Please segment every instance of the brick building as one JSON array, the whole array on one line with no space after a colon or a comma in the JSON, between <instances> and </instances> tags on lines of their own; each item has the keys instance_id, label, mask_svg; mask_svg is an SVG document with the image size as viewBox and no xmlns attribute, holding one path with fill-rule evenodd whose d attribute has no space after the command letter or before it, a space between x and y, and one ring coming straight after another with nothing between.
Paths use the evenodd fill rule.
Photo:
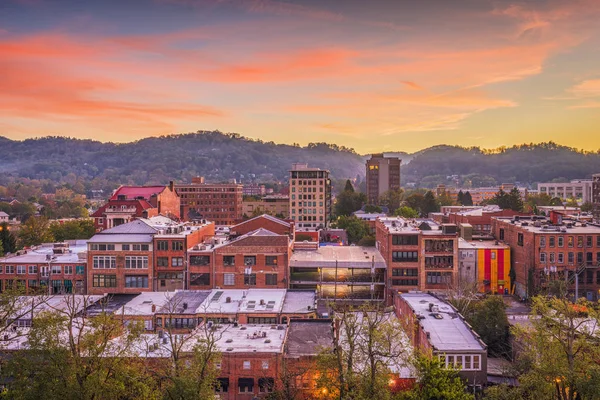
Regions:
<instances>
[{"instance_id":1,"label":"brick building","mask_svg":"<svg viewBox=\"0 0 600 400\"><path fill-rule=\"evenodd\" d=\"M215 245L213 254L214 286L226 288L288 288L288 266L292 250L292 241L288 235L280 235L265 229L261 228L229 241Z\"/></svg>"},{"instance_id":2,"label":"brick building","mask_svg":"<svg viewBox=\"0 0 600 400\"><path fill-rule=\"evenodd\" d=\"M283 218L288 218L289 214L289 196L285 195L267 195L258 200L243 200L243 214L249 217L251 217L257 213L267 213L274 216L280 216Z\"/></svg>"},{"instance_id":3,"label":"brick building","mask_svg":"<svg viewBox=\"0 0 600 400\"><path fill-rule=\"evenodd\" d=\"M429 294L421 293L400 293L396 292L393 299L396 313L410 339L413 346L422 351L431 351L433 355L439 357L446 366L453 365L460 369L459 375L468 382L469 386L480 387L487 384L487 346L470 327L454 307Z\"/></svg>"},{"instance_id":4,"label":"brick building","mask_svg":"<svg viewBox=\"0 0 600 400\"><path fill-rule=\"evenodd\" d=\"M174 188L173 181L167 186L120 186L114 193L106 203L93 213L91 217L94 218L94 223L97 231L107 229L130 222L135 219L143 217L147 218L160 215L178 219L180 216L180 200Z\"/></svg>"},{"instance_id":5,"label":"brick building","mask_svg":"<svg viewBox=\"0 0 600 400\"><path fill-rule=\"evenodd\" d=\"M442 222L459 225L462 224L470 224L473 228L473 236L489 237L492 234L491 221L493 217L512 217L515 215L520 215L524 216L529 215L508 209L503 210L496 206L485 206L474 209L456 212L449 212Z\"/></svg>"},{"instance_id":6,"label":"brick building","mask_svg":"<svg viewBox=\"0 0 600 400\"><path fill-rule=\"evenodd\" d=\"M515 292L521 297L529 297L542 288L547 287L552 280L567 280L570 292L574 294L576 282L578 287L580 297L586 297L591 300L599 299L600 281L600 272L598 268L600 261L600 227L595 225L573 221L561 216L553 221L548 218L539 216L523 217L516 216L512 218L493 218L493 233L496 238L510 246L512 257L512 267L516 271Z\"/></svg>"},{"instance_id":7,"label":"brick building","mask_svg":"<svg viewBox=\"0 0 600 400\"><path fill-rule=\"evenodd\" d=\"M395 218L379 218L376 223L376 245L387 265L387 275L386 280L388 292L387 302L391 304L393 291L406 292L412 290L430 291L444 290L458 283L458 234L456 225L450 224L437 224L433 220L423 219L407 219L396 217Z\"/></svg>"},{"instance_id":8,"label":"brick building","mask_svg":"<svg viewBox=\"0 0 600 400\"><path fill-rule=\"evenodd\" d=\"M296 224L297 228L308 228L312 229L327 226L331 215L331 181L329 177L329 171L316 168L309 168L307 163L294 163L290 172L290 190L289 205L290 209L289 216Z\"/></svg>"},{"instance_id":9,"label":"brick building","mask_svg":"<svg viewBox=\"0 0 600 400\"><path fill-rule=\"evenodd\" d=\"M279 235L287 235L293 238L294 232L294 223L290 221L286 221L266 214L263 214L230 227L230 232L231 236L240 236L251 232L261 228L268 230Z\"/></svg>"},{"instance_id":10,"label":"brick building","mask_svg":"<svg viewBox=\"0 0 600 400\"><path fill-rule=\"evenodd\" d=\"M396 190L400 189L400 177L401 159L393 157L384 157L383 153L373 154L370 159L366 161L366 183L368 203L375 205L379 204L379 197L385 192L391 190Z\"/></svg>"},{"instance_id":11,"label":"brick building","mask_svg":"<svg viewBox=\"0 0 600 400\"><path fill-rule=\"evenodd\" d=\"M597 222L600 222L600 174L593 174L592 192L593 214Z\"/></svg>"},{"instance_id":12,"label":"brick building","mask_svg":"<svg viewBox=\"0 0 600 400\"><path fill-rule=\"evenodd\" d=\"M220 184L218 183L206 183L204 177L192 178L192 182L187 184L177 184L176 189L181 199L181 217L185 220L202 219L211 221L218 225L232 225L242 219L243 213L242 201L243 199L243 185L235 183Z\"/></svg>"},{"instance_id":13,"label":"brick building","mask_svg":"<svg viewBox=\"0 0 600 400\"><path fill-rule=\"evenodd\" d=\"M86 294L86 286L87 246L85 241L67 241L63 243L45 244L21 251L6 257L0 258L0 292L15 285L25 289L28 294L36 293L55 294L71 293Z\"/></svg>"}]
</instances>

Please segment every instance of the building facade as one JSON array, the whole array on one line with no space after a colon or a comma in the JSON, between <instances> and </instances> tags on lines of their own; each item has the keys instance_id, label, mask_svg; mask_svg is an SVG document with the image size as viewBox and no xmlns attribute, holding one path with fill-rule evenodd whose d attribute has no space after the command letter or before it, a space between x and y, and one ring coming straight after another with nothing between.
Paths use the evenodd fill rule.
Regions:
<instances>
[{"instance_id":1,"label":"building facade","mask_svg":"<svg viewBox=\"0 0 600 400\"><path fill-rule=\"evenodd\" d=\"M181 218L185 220L196 220L201 219L211 221L218 225L232 225L243 218L243 185L235 183L220 184L216 183L212 184L206 183L203 177L192 178L192 182L188 184L177 184L176 189L181 199Z\"/></svg>"},{"instance_id":2,"label":"building facade","mask_svg":"<svg viewBox=\"0 0 600 400\"><path fill-rule=\"evenodd\" d=\"M256 215L257 213L264 214L269 214L274 216L278 216L282 218L288 218L289 214L289 196L281 195L271 195L262 197L260 200L243 200L243 214L249 217Z\"/></svg>"},{"instance_id":3,"label":"building facade","mask_svg":"<svg viewBox=\"0 0 600 400\"><path fill-rule=\"evenodd\" d=\"M319 227L327 227L331 214L331 183L328 171L317 168L309 168L307 164L297 163L292 165L292 170L290 170L289 218L293 220L298 228L315 229Z\"/></svg>"},{"instance_id":4,"label":"building facade","mask_svg":"<svg viewBox=\"0 0 600 400\"><path fill-rule=\"evenodd\" d=\"M592 193L593 213L596 221L600 222L600 174L593 174Z\"/></svg>"},{"instance_id":5,"label":"building facade","mask_svg":"<svg viewBox=\"0 0 600 400\"><path fill-rule=\"evenodd\" d=\"M515 271L515 293L523 297L530 297L542 288L546 288L553 280L562 280L567 282L570 293L574 294L578 291L577 296L585 297L593 301L599 299L600 281L600 272L597 267L600 263L600 226L570 220L565 217L554 221L548 218L539 216L523 217L510 218L493 218L493 231L496 238L510 246L512 257L512 267Z\"/></svg>"},{"instance_id":6,"label":"building facade","mask_svg":"<svg viewBox=\"0 0 600 400\"><path fill-rule=\"evenodd\" d=\"M508 245L493 240L481 241L482 240L470 241L461 238L459 241L459 277L461 283L470 284L476 282L478 291L482 293L502 294L510 292L511 287L510 278L511 261L510 248Z\"/></svg>"},{"instance_id":7,"label":"building facade","mask_svg":"<svg viewBox=\"0 0 600 400\"><path fill-rule=\"evenodd\" d=\"M428 219L407 219L396 217L394 218L379 218L376 223L376 246L387 263L387 302L391 304L393 291L407 292L411 290L432 291L446 290L458 284L458 233L456 225L450 224L438 224Z\"/></svg>"},{"instance_id":8,"label":"building facade","mask_svg":"<svg viewBox=\"0 0 600 400\"><path fill-rule=\"evenodd\" d=\"M400 177L401 159L392 157L384 157L384 153L372 154L370 159L366 161L366 180L367 196L369 204L375 205L379 204L379 197L385 192L391 190L396 190L400 189Z\"/></svg>"},{"instance_id":9,"label":"building facade","mask_svg":"<svg viewBox=\"0 0 600 400\"><path fill-rule=\"evenodd\" d=\"M538 192L541 194L546 194L553 198L557 197L562 200L566 200L571 198L576 200L581 203L590 202L592 201L592 195L593 179L582 179L578 180L572 180L568 183L538 183Z\"/></svg>"}]
</instances>

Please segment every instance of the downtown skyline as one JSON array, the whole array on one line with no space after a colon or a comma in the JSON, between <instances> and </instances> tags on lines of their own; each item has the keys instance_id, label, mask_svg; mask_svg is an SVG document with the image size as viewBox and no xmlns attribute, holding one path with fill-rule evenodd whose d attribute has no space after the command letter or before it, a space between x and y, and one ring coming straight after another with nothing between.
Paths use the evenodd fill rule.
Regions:
<instances>
[{"instance_id":1,"label":"downtown skyline","mask_svg":"<svg viewBox=\"0 0 600 400\"><path fill-rule=\"evenodd\" d=\"M600 3L592 0L564 1L483 1L367 2L235 0L155 0L84 4L65 0L7 0L0 8L0 135L16 140L49 135L59 135L125 143L146 137L216 129L276 143L328 142L350 147L362 154L383 151L416 151L438 144L494 148L504 145L549 141L586 150L600 149L600 45L600 28L595 23L600 15Z\"/></svg>"}]
</instances>

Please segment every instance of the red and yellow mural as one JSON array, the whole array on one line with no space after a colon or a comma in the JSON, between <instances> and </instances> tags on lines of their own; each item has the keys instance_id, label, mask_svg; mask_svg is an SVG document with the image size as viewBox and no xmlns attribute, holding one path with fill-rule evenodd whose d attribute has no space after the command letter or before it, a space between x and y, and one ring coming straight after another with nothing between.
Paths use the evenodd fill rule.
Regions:
<instances>
[{"instance_id":1,"label":"red and yellow mural","mask_svg":"<svg viewBox=\"0 0 600 400\"><path fill-rule=\"evenodd\" d=\"M477 256L478 280L479 291L483 292L500 293L504 293L507 288L509 292L511 287L509 274L510 272L510 248L500 248L498 249L477 249Z\"/></svg>"}]
</instances>

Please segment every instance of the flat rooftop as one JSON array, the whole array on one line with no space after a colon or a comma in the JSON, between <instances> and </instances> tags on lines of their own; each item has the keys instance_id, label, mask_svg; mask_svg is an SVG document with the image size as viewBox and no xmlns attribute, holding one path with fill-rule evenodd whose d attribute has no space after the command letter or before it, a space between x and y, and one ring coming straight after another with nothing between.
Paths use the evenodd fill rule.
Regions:
<instances>
[{"instance_id":1,"label":"flat rooftop","mask_svg":"<svg viewBox=\"0 0 600 400\"><path fill-rule=\"evenodd\" d=\"M47 264L50 260L47 259L47 255L53 257L52 264L76 264L87 263L87 240L75 240L73 241L65 241L69 244L65 254L54 254L54 249L55 243L49 243L36 246L26 251L26 254L20 255L14 255L0 259L0 263L5 264L23 264L27 263L36 264L43 263ZM56 243L56 245L62 245L62 243Z\"/></svg>"},{"instance_id":2,"label":"flat rooftop","mask_svg":"<svg viewBox=\"0 0 600 400\"><path fill-rule=\"evenodd\" d=\"M166 304L171 297L174 296L174 292L143 292L133 298L121 307L115 311L115 314L131 316L153 316L162 306Z\"/></svg>"},{"instance_id":3,"label":"flat rooftop","mask_svg":"<svg viewBox=\"0 0 600 400\"><path fill-rule=\"evenodd\" d=\"M289 324L286 351L286 355L293 358L304 356L317 355L325 348L332 348L333 344L333 334L332 321L328 319L317 320L291 320Z\"/></svg>"},{"instance_id":4,"label":"flat rooftop","mask_svg":"<svg viewBox=\"0 0 600 400\"><path fill-rule=\"evenodd\" d=\"M348 246L324 246L314 250L298 250L294 252L290 260L290 267L333 267L337 266L343 268L370 268L373 266L376 268L386 268L385 262L378 250L374 247Z\"/></svg>"},{"instance_id":5,"label":"flat rooftop","mask_svg":"<svg viewBox=\"0 0 600 400\"><path fill-rule=\"evenodd\" d=\"M468 241L462 238L459 238L458 246L459 250L478 249L510 249L510 246L498 241L494 240L474 240Z\"/></svg>"},{"instance_id":6,"label":"flat rooftop","mask_svg":"<svg viewBox=\"0 0 600 400\"><path fill-rule=\"evenodd\" d=\"M563 218L563 223L560 225L552 225L548 218L537 216L536 220L531 217L521 217L517 220L510 217L496 217L497 220L503 222L514 225L521 228L526 231L538 234L555 234L559 233L582 234L600 234L600 225L577 221Z\"/></svg>"},{"instance_id":7,"label":"flat rooftop","mask_svg":"<svg viewBox=\"0 0 600 400\"><path fill-rule=\"evenodd\" d=\"M424 331L428 332L430 336L430 342L436 351L444 351L448 352L457 351L486 351L486 347L450 305L429 294L423 293L406 293L400 295L402 299L406 301L415 313L420 316L419 322ZM439 308L439 311L433 312L429 311L429 304L431 303Z\"/></svg>"},{"instance_id":8,"label":"flat rooftop","mask_svg":"<svg viewBox=\"0 0 600 400\"><path fill-rule=\"evenodd\" d=\"M211 290L203 290L194 291L186 290L184 291L176 291L173 295L168 297L165 303L158 312L160 313L179 314L196 314L196 311L207 298L211 294Z\"/></svg>"},{"instance_id":9,"label":"flat rooftop","mask_svg":"<svg viewBox=\"0 0 600 400\"><path fill-rule=\"evenodd\" d=\"M421 233L424 235L444 235L442 229L442 225L431 219L427 218L414 218L416 219L399 217L387 217L377 219L384 224L389 233L404 234L417 234Z\"/></svg>"}]
</instances>

